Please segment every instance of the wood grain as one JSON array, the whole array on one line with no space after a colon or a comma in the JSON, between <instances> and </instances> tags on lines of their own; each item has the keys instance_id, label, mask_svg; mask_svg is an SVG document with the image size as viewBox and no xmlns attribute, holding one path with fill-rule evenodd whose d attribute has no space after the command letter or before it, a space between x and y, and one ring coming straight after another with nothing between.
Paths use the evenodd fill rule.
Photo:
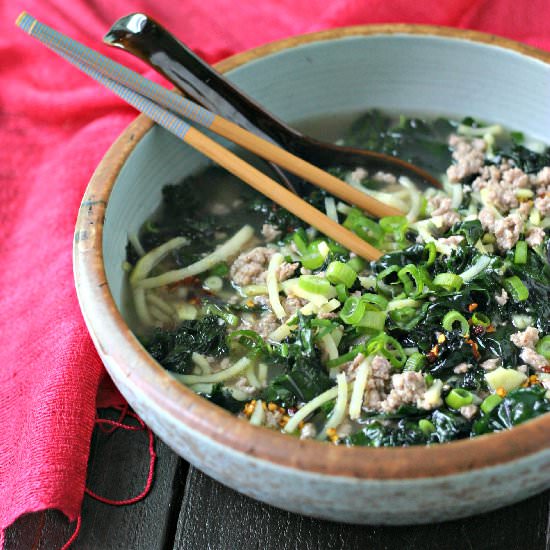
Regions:
<instances>
[{"instance_id":1,"label":"wood grain","mask_svg":"<svg viewBox=\"0 0 550 550\"><path fill-rule=\"evenodd\" d=\"M497 549L502 550L546 550L547 524L549 516L550 491L517 504L497 511L462 520L421 526L386 527L346 525L317 520L289 513L254 501L218 483L192 467L189 473L176 536L175 549L180 550L207 549L212 550L263 550L269 548L280 550L350 550L357 549L418 550L422 549L449 550Z\"/></svg>"},{"instance_id":2,"label":"wood grain","mask_svg":"<svg viewBox=\"0 0 550 550\"><path fill-rule=\"evenodd\" d=\"M85 495L82 510L82 524L80 534L72 548L76 550L106 550L126 548L151 550L172 547L187 469L187 465L161 441L156 439L157 462L153 486L148 496L136 504L118 507L104 504ZM89 465L87 486L100 495L119 500L133 496L142 491L148 471L149 461L146 433L117 430L108 436L96 430L93 437ZM61 548L74 532L75 524L70 524L62 513L53 510L44 513L30 514L21 518L7 531L5 550L48 550ZM118 413L108 412L106 416L114 419L118 418Z\"/></svg>"}]
</instances>

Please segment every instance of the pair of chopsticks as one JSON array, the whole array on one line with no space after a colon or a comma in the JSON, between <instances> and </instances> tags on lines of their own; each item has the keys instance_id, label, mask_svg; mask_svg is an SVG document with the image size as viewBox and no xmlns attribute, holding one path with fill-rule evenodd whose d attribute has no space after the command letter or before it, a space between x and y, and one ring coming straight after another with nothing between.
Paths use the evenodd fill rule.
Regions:
<instances>
[{"instance_id":1,"label":"pair of chopsticks","mask_svg":"<svg viewBox=\"0 0 550 550\"><path fill-rule=\"evenodd\" d=\"M149 80L93 50L41 23L24 11L16 20L16 25L88 75L99 82L157 123L235 175L267 197L356 254L370 260L380 258L381 252L222 146L177 116L191 120L263 158L280 166L344 200L361 208L378 217L403 214L398 210L382 203L324 171L193 102Z\"/></svg>"}]
</instances>

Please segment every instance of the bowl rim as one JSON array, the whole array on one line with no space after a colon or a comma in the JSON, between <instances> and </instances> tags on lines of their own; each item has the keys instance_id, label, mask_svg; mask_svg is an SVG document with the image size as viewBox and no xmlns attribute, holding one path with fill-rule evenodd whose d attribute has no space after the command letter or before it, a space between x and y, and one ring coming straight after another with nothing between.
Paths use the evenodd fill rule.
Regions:
<instances>
[{"instance_id":1,"label":"bowl rim","mask_svg":"<svg viewBox=\"0 0 550 550\"><path fill-rule=\"evenodd\" d=\"M122 133L106 153L90 180L81 204L76 225L73 252L73 267L78 298L87 327L108 371L114 370L117 378L123 377L134 394L143 396L175 421L232 450L280 466L323 475L380 480L412 479L453 475L508 463L548 449L550 438L550 414L528 422L508 431L426 447L372 448L336 446L309 440L301 440L249 424L197 395L174 379L146 352L125 322L110 293L103 264L103 227L108 199L121 168L139 141L154 124L143 115L139 115ZM437 26L401 24L385 24L346 27L297 36L266 44L235 55L218 63L215 67L222 72L227 72L249 62L283 50L314 42L337 40L348 37L398 34L458 39L511 50L550 65L550 53L518 42L481 32Z\"/></svg>"}]
</instances>

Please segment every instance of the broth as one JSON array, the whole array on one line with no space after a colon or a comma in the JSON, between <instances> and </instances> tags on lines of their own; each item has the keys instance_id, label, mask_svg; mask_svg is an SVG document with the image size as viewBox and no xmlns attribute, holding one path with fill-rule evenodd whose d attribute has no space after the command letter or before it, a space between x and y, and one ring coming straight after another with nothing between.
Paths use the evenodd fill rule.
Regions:
<instances>
[{"instance_id":1,"label":"broth","mask_svg":"<svg viewBox=\"0 0 550 550\"><path fill-rule=\"evenodd\" d=\"M365 114L302 122L299 127L309 134L400 156L442 177L445 191L421 190L410 180L362 170L332 169L343 180L402 210L404 215L375 220L317 189L306 200L384 252L382 259L368 264L229 175L214 166L164 189L164 204L127 245L132 327L154 358L193 390L248 421L297 436L350 445L392 446L438 443L505 429L550 410L550 318L547 305L550 295L548 252L550 153L541 143L527 143L523 135L472 120L429 119L369 111Z\"/></svg>"}]
</instances>

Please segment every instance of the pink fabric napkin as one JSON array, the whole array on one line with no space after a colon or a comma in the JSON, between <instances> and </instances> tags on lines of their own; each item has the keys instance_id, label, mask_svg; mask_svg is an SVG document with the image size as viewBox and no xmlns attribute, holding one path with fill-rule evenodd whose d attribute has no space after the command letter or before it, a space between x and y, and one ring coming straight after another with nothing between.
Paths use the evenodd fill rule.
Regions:
<instances>
[{"instance_id":1,"label":"pink fabric napkin","mask_svg":"<svg viewBox=\"0 0 550 550\"><path fill-rule=\"evenodd\" d=\"M58 507L72 520L78 516L84 492L85 476L100 381L105 373L85 328L73 288L71 252L74 225L80 200L93 170L116 137L137 113L13 26L17 15L24 9L42 21L159 81L150 69L121 52L102 46L100 39L117 17L142 10L160 21L211 63L231 54L284 37L338 26L386 22L409 22L463 27L495 33L550 50L550 5L547 0L520 2L513 0L425 0L419 3L408 0L265 0L258 2L231 0L188 0L181 2L134 0L42 0L17 1L0 3L0 482L0 546L4 529L23 513ZM102 406L120 402L115 393L100 394Z\"/></svg>"}]
</instances>

